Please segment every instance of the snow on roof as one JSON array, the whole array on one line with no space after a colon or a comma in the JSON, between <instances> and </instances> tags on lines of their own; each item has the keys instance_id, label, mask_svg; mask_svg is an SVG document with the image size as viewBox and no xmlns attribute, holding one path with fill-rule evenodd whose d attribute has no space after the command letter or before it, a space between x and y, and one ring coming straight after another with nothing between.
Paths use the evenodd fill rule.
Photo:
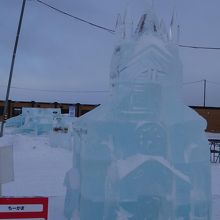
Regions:
<instances>
[{"instance_id":1,"label":"snow on roof","mask_svg":"<svg viewBox=\"0 0 220 220\"><path fill-rule=\"evenodd\" d=\"M185 181L189 183L190 183L190 181L189 177L184 174L180 171L175 168L166 160L160 156L153 156L138 154L135 155L130 157L124 160L119 160L117 163L118 170L119 174L119 178L121 179L128 175L130 172L134 171L134 170L145 162L148 161L156 161L168 169L174 174Z\"/></svg>"}]
</instances>

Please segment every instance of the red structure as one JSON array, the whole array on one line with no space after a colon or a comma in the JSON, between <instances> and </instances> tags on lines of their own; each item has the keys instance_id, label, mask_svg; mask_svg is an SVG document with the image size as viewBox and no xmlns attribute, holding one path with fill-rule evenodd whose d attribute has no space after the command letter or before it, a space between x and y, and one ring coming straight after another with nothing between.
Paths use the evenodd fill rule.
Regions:
<instances>
[{"instance_id":1,"label":"red structure","mask_svg":"<svg viewBox=\"0 0 220 220\"><path fill-rule=\"evenodd\" d=\"M12 197L14 198L0 198L0 219L26 219L24 218L30 219L41 218L47 220L48 220L48 198L44 197L24 198L16 198Z\"/></svg>"}]
</instances>

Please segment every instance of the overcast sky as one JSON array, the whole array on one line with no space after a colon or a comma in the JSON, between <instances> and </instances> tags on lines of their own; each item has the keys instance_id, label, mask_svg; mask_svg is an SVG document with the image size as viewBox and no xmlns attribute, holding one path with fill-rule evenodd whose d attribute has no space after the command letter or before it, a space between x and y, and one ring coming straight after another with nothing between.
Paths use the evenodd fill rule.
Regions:
<instances>
[{"instance_id":1,"label":"overcast sky","mask_svg":"<svg viewBox=\"0 0 220 220\"><path fill-rule=\"evenodd\" d=\"M110 61L114 45L114 35L102 30L93 27L58 13L33 0L27 0L15 65L10 99L14 100L55 101L61 102L102 103L106 97L109 85L109 73ZM220 47L220 0L155 0L154 6L159 18L163 18L168 26L174 7L178 14L178 19L181 29L180 44L203 46ZM180 48L180 54L183 64L183 82L190 82L206 79L217 84L207 83L207 95L206 104L209 106L220 106L220 96L217 94L220 89L220 50L200 50ZM114 30L115 21L118 13L122 12L130 0L41 0L46 3L79 17ZM11 59L22 1L23 0L0 0L0 99L5 99L5 87L7 84L10 67ZM183 85L184 99L187 105L203 105L203 82L199 83ZM70 92L55 92L54 90L65 91L84 91L84 93ZM88 93L87 91L102 91L100 92ZM138 3L140 0L133 0ZM49 92L43 90L53 90Z\"/></svg>"}]
</instances>

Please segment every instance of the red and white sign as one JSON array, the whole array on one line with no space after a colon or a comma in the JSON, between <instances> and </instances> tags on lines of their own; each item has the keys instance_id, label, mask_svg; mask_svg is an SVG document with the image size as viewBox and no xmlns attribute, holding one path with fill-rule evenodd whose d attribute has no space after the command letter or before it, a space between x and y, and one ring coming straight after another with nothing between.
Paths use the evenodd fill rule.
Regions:
<instances>
[{"instance_id":1,"label":"red and white sign","mask_svg":"<svg viewBox=\"0 0 220 220\"><path fill-rule=\"evenodd\" d=\"M0 198L0 219L38 219L47 220L48 218L48 198L44 197L38 197L28 198L24 197L26 198Z\"/></svg>"}]
</instances>

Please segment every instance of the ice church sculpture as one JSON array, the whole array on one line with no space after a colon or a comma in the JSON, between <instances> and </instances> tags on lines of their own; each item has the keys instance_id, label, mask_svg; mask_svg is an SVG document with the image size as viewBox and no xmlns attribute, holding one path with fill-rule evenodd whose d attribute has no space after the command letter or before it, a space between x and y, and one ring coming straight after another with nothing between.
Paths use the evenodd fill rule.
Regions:
<instances>
[{"instance_id":1,"label":"ice church sculpture","mask_svg":"<svg viewBox=\"0 0 220 220\"><path fill-rule=\"evenodd\" d=\"M131 31L125 20L121 21L119 16L117 24L117 35L119 39L115 48L112 59L110 76L111 80L111 95L108 102L83 116L74 124L75 140L72 169L67 172L65 182L67 189L64 212L67 219L94 220L207 220L211 218L211 203L209 153L208 142L204 133L206 122L192 110L183 104L181 100L182 69L177 47L170 36L169 37L163 23L159 23L152 9L149 8L142 14L135 30Z\"/></svg>"}]
</instances>

